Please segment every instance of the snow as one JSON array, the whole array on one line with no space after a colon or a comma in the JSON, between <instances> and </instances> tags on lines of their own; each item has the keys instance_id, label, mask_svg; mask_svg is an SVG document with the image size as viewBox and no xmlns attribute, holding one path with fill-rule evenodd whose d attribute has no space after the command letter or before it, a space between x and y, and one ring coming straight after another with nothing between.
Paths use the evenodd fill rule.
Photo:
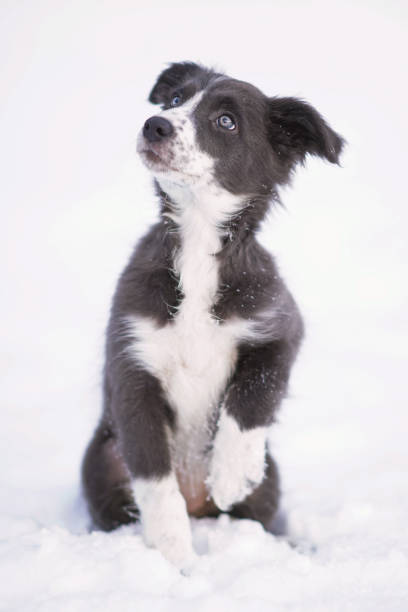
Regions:
<instances>
[{"instance_id":1,"label":"snow","mask_svg":"<svg viewBox=\"0 0 408 612\"><path fill-rule=\"evenodd\" d=\"M405 171L407 132L407 91L401 75L405 74L407 8L404 2L241 2L148 4L125 1L20 2L1 3L0 157L2 202L1 255L2 382L0 444L0 610L30 612L223 610L405 612L408 604L407 386L408 294L405 266L408 254ZM110 534L88 531L88 517L80 494L78 473L83 452L99 414L103 339L110 299L118 275L134 243L155 216L149 178L134 152L138 126L154 111L144 100L164 62L179 59L199 60L217 66L274 94L302 96L316 106L350 143L340 168L311 159L282 196L287 209L272 212L261 239L276 254L282 271L306 318L307 337L292 377L291 391L269 440L282 474L283 504L288 520L289 538L269 536L257 523L220 518L191 521L195 548L201 558L191 577L183 576L154 550L144 547L138 527L127 527Z\"/></svg>"}]
</instances>

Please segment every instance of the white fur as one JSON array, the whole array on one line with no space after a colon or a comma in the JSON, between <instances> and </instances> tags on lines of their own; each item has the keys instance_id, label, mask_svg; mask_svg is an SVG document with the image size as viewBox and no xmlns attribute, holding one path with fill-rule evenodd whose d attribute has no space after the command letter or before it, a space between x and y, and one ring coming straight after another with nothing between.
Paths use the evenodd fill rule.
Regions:
<instances>
[{"instance_id":1,"label":"white fur","mask_svg":"<svg viewBox=\"0 0 408 612\"><path fill-rule=\"evenodd\" d=\"M185 501L179 490L175 475L171 474L158 480L148 480L139 478L134 480L132 486L133 493L140 513L144 539L147 545L156 548L171 562L184 571L188 571L194 561L195 557L192 546L192 539Z\"/></svg>"},{"instance_id":2,"label":"white fur","mask_svg":"<svg viewBox=\"0 0 408 612\"><path fill-rule=\"evenodd\" d=\"M222 409L214 444L210 468L210 472L207 482L212 497L219 508L225 511L229 509L232 505L241 501L261 483L264 477L265 467L265 451L267 427L259 427L243 431L239 429L237 422Z\"/></svg>"},{"instance_id":3,"label":"white fur","mask_svg":"<svg viewBox=\"0 0 408 612\"><path fill-rule=\"evenodd\" d=\"M166 179L178 185L184 185L202 182L207 183L213 178L214 158L200 149L196 140L196 132L192 117L194 111L200 102L204 92L199 92L179 107L170 108L160 112L157 116L163 117L171 122L174 132L171 138L166 139L162 142L147 145L143 135L143 130L139 133L137 147L138 151L142 156L143 161L159 180ZM142 154L146 147L158 153L165 163L157 165Z\"/></svg>"}]
</instances>

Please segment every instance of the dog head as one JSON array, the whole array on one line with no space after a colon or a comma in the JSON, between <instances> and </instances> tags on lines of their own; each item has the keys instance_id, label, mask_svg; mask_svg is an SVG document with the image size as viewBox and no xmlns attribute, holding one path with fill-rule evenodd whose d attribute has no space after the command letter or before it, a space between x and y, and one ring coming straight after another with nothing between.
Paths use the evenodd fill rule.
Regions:
<instances>
[{"instance_id":1,"label":"dog head","mask_svg":"<svg viewBox=\"0 0 408 612\"><path fill-rule=\"evenodd\" d=\"M268 97L251 84L237 80L190 62L173 64L161 73L149 96L149 102L161 105L162 111L146 120L138 138L138 152L157 180L192 186L196 184L214 183L230 193L248 197L267 196L275 192L277 186L287 183L296 165L303 162L308 154L320 157L337 164L345 140L332 130L318 112L306 102L292 97Z\"/></svg>"}]
</instances>

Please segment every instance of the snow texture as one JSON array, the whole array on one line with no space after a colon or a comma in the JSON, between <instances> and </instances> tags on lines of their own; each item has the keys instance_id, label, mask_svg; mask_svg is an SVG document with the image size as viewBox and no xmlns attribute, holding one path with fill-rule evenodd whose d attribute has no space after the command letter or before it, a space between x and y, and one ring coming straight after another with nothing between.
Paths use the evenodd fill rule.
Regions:
<instances>
[{"instance_id":1,"label":"snow texture","mask_svg":"<svg viewBox=\"0 0 408 612\"><path fill-rule=\"evenodd\" d=\"M176 611L406 612L408 604L407 386L406 382L408 329L406 159L407 126L406 49L407 4L396 0L341 2L162 2L24 0L0 3L0 112L2 336L0 353L2 378L0 444L0 610L9 612ZM88 531L88 518L79 490L79 463L100 411L100 384L105 323L115 282L133 245L156 215L148 174L135 155L136 135L144 120L155 112L145 99L164 62L186 59L218 66L274 95L297 95L309 100L350 143L340 168L311 159L282 196L287 208L274 211L262 232L262 242L276 254L282 271L306 318L307 337L291 380L291 393L269 438L280 469L289 537L267 535L259 524L227 518L192 520L193 544L200 561L190 577L185 577L156 551L145 546L138 527L127 527L110 534Z\"/></svg>"}]
</instances>

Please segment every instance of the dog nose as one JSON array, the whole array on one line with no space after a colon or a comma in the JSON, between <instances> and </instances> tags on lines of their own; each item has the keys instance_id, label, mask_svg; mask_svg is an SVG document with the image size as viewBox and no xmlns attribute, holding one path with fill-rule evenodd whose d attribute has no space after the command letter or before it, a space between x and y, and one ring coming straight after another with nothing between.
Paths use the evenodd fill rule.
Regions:
<instances>
[{"instance_id":1,"label":"dog nose","mask_svg":"<svg viewBox=\"0 0 408 612\"><path fill-rule=\"evenodd\" d=\"M157 116L153 116L146 121L143 128L143 136L150 142L157 142L163 140L168 137L173 133L173 127L171 123L166 119L162 117Z\"/></svg>"}]
</instances>

